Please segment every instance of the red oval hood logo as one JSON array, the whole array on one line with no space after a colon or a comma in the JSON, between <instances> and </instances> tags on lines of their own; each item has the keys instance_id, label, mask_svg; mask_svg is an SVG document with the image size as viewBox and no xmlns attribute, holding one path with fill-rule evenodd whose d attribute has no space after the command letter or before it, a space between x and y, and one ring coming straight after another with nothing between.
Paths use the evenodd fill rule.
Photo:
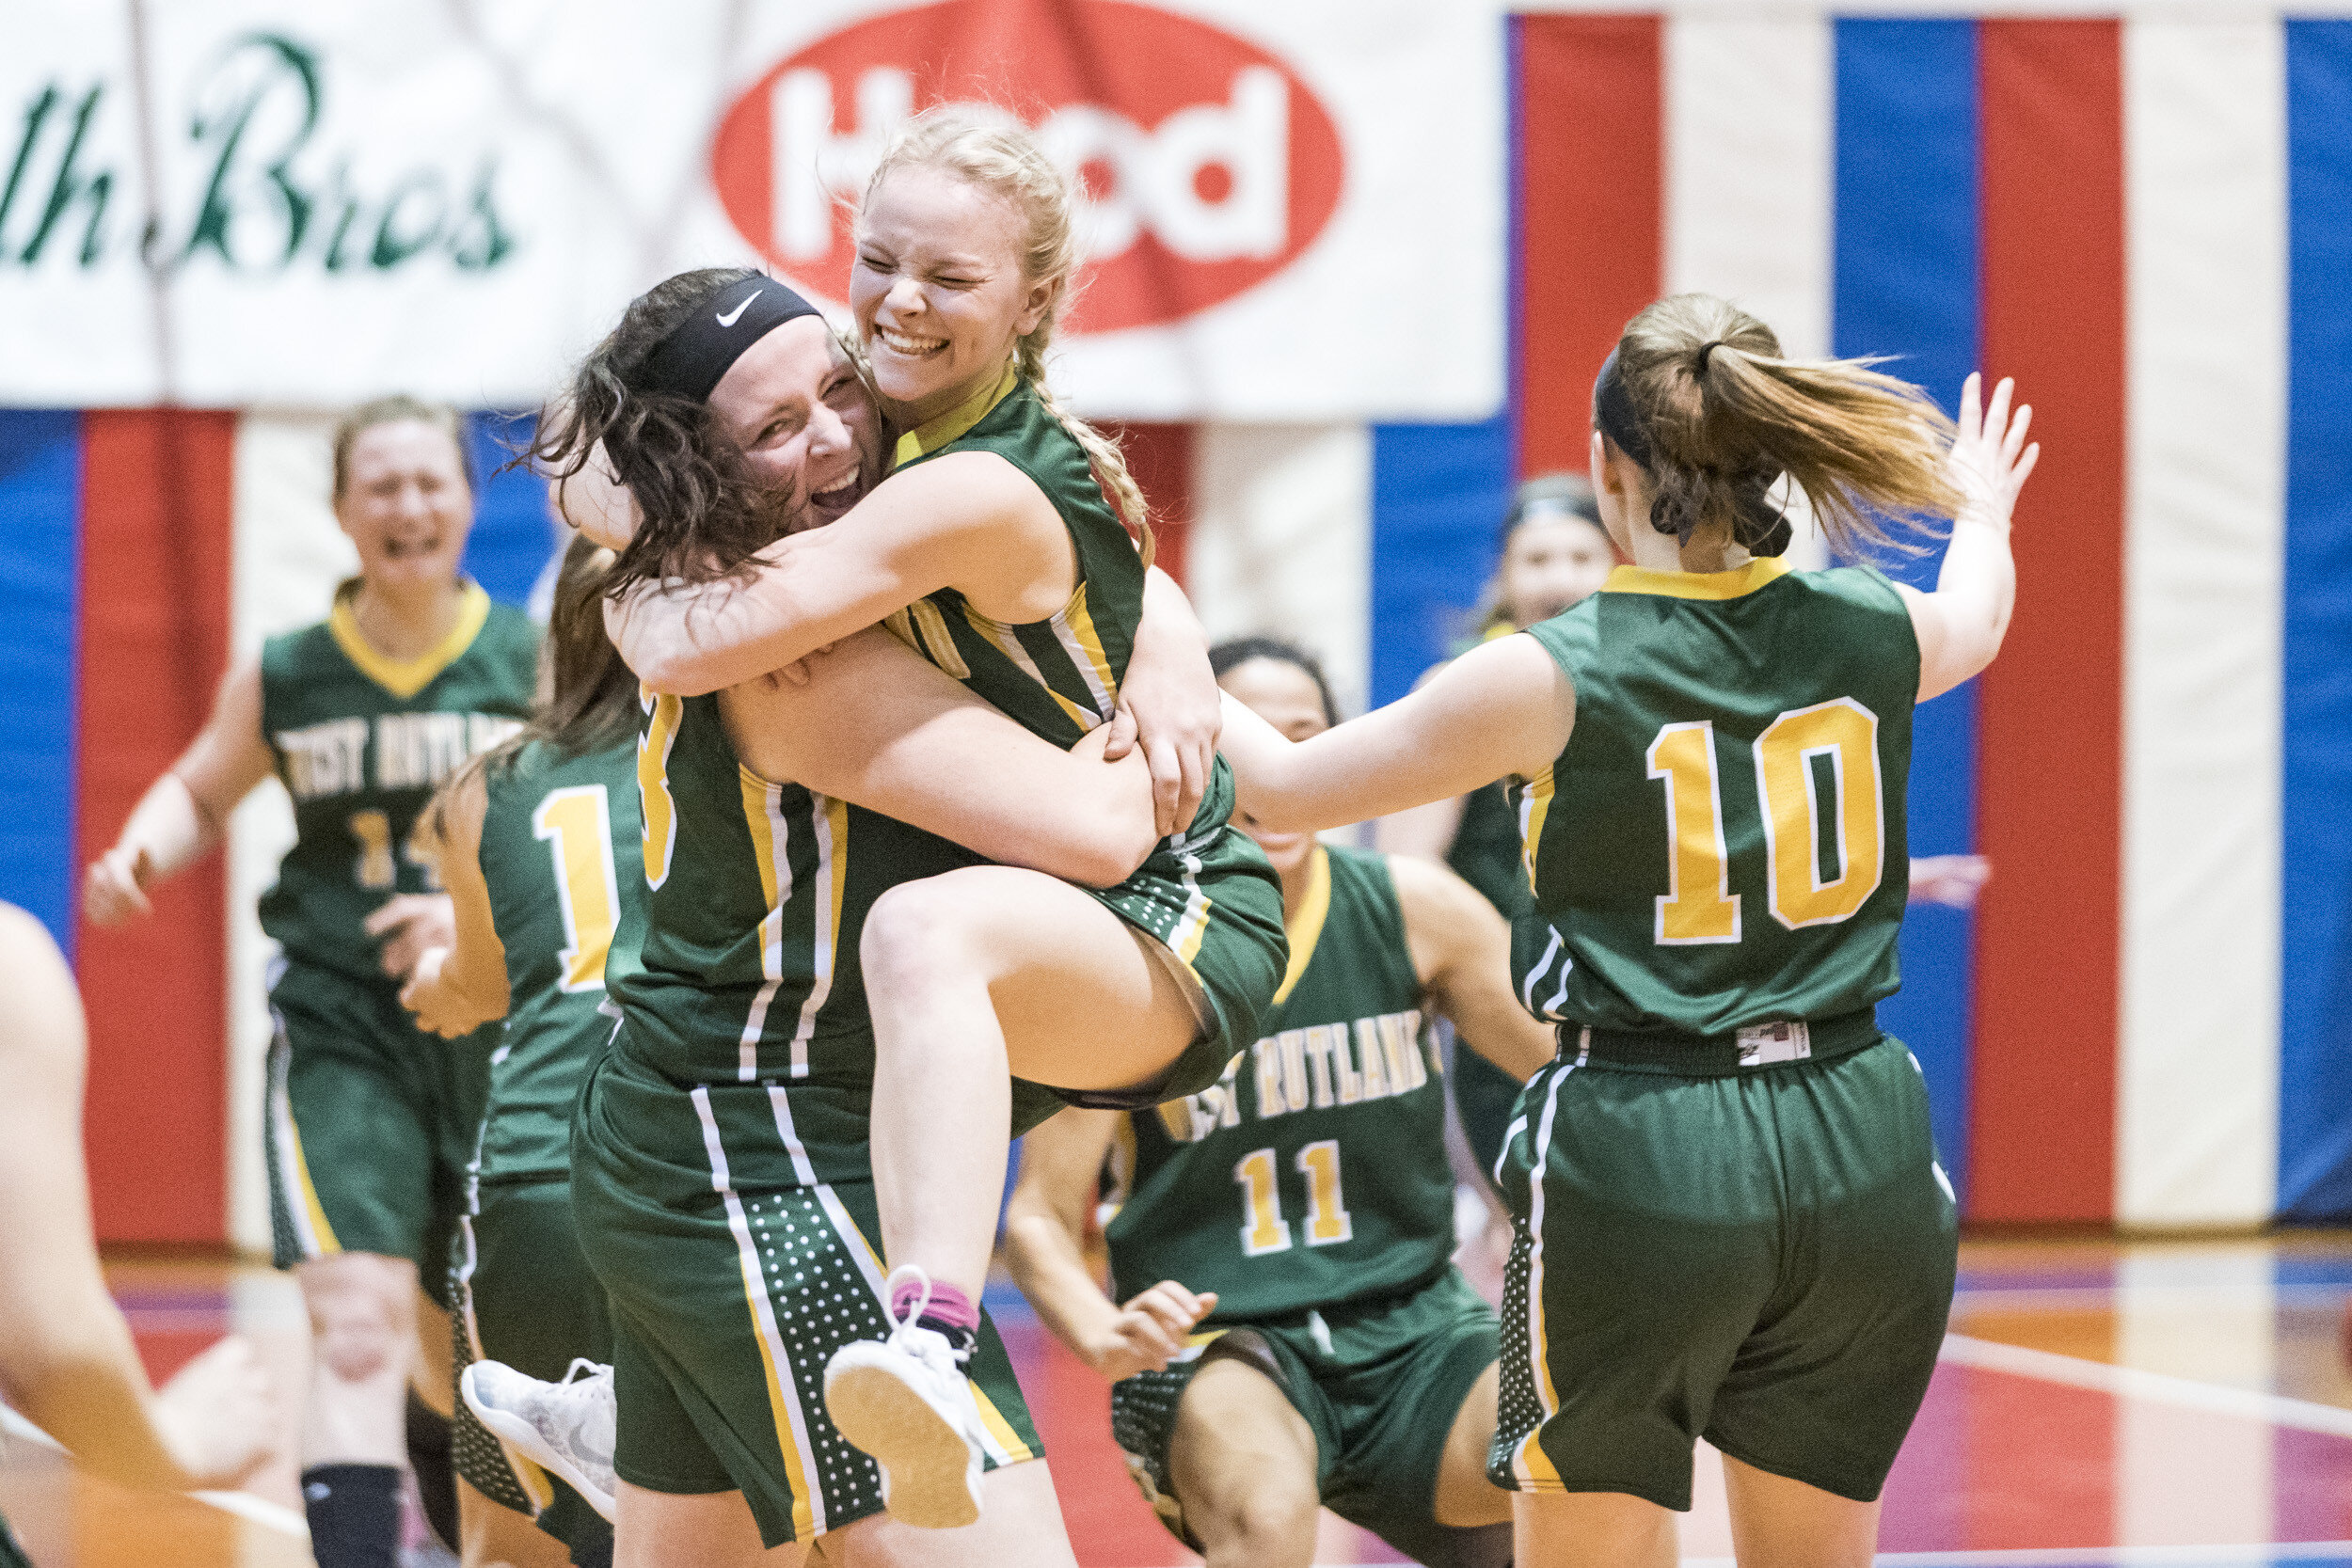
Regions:
<instances>
[{"instance_id":1,"label":"red oval hood logo","mask_svg":"<svg viewBox=\"0 0 2352 1568\"><path fill-rule=\"evenodd\" d=\"M1094 333L1167 324L1227 300L1279 271L1311 245L1338 206L1343 167L1337 126L1309 87L1286 63L1262 48L1197 20L1125 0L949 0L868 18L817 40L773 68L733 104L720 124L712 152L715 187L735 228L797 287L832 301L845 298L853 252L844 195L854 199L898 121L943 100L992 104L1015 112L1085 183L1089 264L1069 329Z\"/></svg>"}]
</instances>

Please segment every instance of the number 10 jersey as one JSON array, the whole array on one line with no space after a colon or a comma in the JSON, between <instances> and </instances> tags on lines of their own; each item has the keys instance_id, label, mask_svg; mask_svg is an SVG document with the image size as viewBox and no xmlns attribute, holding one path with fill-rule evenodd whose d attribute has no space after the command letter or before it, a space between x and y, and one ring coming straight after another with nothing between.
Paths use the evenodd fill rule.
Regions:
<instances>
[{"instance_id":1,"label":"number 10 jersey","mask_svg":"<svg viewBox=\"0 0 2352 1568\"><path fill-rule=\"evenodd\" d=\"M1166 1278L1220 1296L1207 1326L1257 1322L1415 1289L1446 1270L1453 1247L1453 1183L1443 1145L1444 1097L1440 1074L1423 1027L1422 1000L1391 878L1382 855L1318 845L1303 906L1289 917L1290 963L1263 1037L1232 1058L1217 1085L1130 1117L1117 1154L1125 1198L1106 1228L1115 1293L1120 1301Z\"/></svg>"},{"instance_id":2,"label":"number 10 jersey","mask_svg":"<svg viewBox=\"0 0 2352 1568\"><path fill-rule=\"evenodd\" d=\"M1550 768L1518 792L1524 854L1540 918L1520 921L1514 946L1519 995L1532 1011L1559 1022L1625 1031L1715 1036L1767 1022L1827 1019L1862 1010L1899 989L1897 939L1907 895L1904 796L1921 659L1906 604L1885 578L1866 566L1800 574L1765 558L1737 571L1700 575L1617 567L1601 592L1530 632L1576 686L1572 738Z\"/></svg>"}]
</instances>

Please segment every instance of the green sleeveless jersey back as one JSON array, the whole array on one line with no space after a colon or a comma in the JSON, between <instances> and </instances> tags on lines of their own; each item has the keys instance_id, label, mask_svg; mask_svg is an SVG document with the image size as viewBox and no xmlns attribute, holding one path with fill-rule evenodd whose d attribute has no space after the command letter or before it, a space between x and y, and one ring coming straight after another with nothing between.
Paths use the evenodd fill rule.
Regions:
<instances>
[{"instance_id":1,"label":"green sleeveless jersey back","mask_svg":"<svg viewBox=\"0 0 2352 1568\"><path fill-rule=\"evenodd\" d=\"M874 900L893 884L983 862L946 840L793 784L766 781L743 767L727 737L718 695L682 698L644 693L636 767L642 806L646 927L636 969L614 977L611 989L628 1022L622 1043L652 1069L680 1083L823 1083L863 1090L872 1076L872 1036L858 964L863 922Z\"/></svg>"},{"instance_id":2,"label":"green sleeveless jersey back","mask_svg":"<svg viewBox=\"0 0 2352 1568\"><path fill-rule=\"evenodd\" d=\"M1446 1269L1454 1246L1453 1183L1443 1145L1444 1098L1437 1059L1422 1029L1422 997L1390 871L1379 854L1329 846L1317 848L1307 898L1290 928L1291 963L1264 1036L1231 1062L1219 1085L1128 1118L1133 1137L1126 1197L1106 1229L1116 1297L1121 1300L1165 1278L1220 1294L1211 1323L1256 1321L1412 1289Z\"/></svg>"},{"instance_id":3,"label":"green sleeveless jersey back","mask_svg":"<svg viewBox=\"0 0 2352 1568\"><path fill-rule=\"evenodd\" d=\"M260 907L262 925L292 958L383 986L378 944L362 930L362 922L392 895L437 890L438 876L411 835L435 787L466 760L511 736L532 708L539 629L524 612L494 604L478 585L468 583L458 623L439 646L416 659L389 659L365 642L352 608L357 582L342 585L326 622L267 641L262 657L262 726L280 778L293 797L297 837Z\"/></svg>"},{"instance_id":4,"label":"green sleeveless jersey back","mask_svg":"<svg viewBox=\"0 0 2352 1568\"><path fill-rule=\"evenodd\" d=\"M605 1009L608 981L633 967L644 928L644 880L633 743L572 755L536 739L487 777L479 859L507 970L510 1007L489 1059L489 1093L477 1169L483 1182L548 1179L569 1172L569 1125L580 1082L615 1025Z\"/></svg>"},{"instance_id":5,"label":"green sleeveless jersey back","mask_svg":"<svg viewBox=\"0 0 2352 1568\"><path fill-rule=\"evenodd\" d=\"M1521 999L1540 1016L1576 1026L1716 1035L1767 1022L1828 1019L1871 1006L1899 988L1896 942L1908 890L1903 805L1921 660L1907 610L1889 581L1868 567L1800 574L1769 558L1734 572L1700 575L1617 568L1602 592L1530 632L1575 683L1576 715L1571 740L1549 770L1521 790L1522 835L1539 920L1520 922L1516 955Z\"/></svg>"}]
</instances>

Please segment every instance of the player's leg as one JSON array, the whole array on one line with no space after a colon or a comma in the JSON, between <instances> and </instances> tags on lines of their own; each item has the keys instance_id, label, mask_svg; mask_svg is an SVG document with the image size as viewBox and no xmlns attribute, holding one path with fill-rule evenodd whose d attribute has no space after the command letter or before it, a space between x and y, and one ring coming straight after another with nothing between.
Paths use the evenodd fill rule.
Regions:
<instances>
[{"instance_id":1,"label":"player's leg","mask_svg":"<svg viewBox=\"0 0 2352 1568\"><path fill-rule=\"evenodd\" d=\"M614 1568L796 1568L812 1558L807 1544L790 1541L772 1548L765 1547L753 1513L739 1490L703 1494L676 1494L652 1490L623 1480L616 1486Z\"/></svg>"},{"instance_id":2,"label":"player's leg","mask_svg":"<svg viewBox=\"0 0 2352 1568\"><path fill-rule=\"evenodd\" d=\"M1049 1470L1043 1461L1030 1461L990 1471L981 1481L984 1505L976 1523L949 1530L916 1528L884 1514L870 1515L819 1538L810 1560L832 1568L1076 1568Z\"/></svg>"},{"instance_id":3,"label":"player's leg","mask_svg":"<svg viewBox=\"0 0 2352 1568\"><path fill-rule=\"evenodd\" d=\"M409 1259L348 1251L294 1264L312 1334L312 1356L299 1444L305 1510L320 1568L389 1568L397 1554L401 1525L401 1477L406 1463L406 1398L415 1349L416 1268Z\"/></svg>"},{"instance_id":4,"label":"player's leg","mask_svg":"<svg viewBox=\"0 0 2352 1568\"><path fill-rule=\"evenodd\" d=\"M1881 1502L1860 1502L1766 1471L1726 1455L1723 1461L1736 1555L1741 1568L1868 1568L1875 1552Z\"/></svg>"},{"instance_id":5,"label":"player's leg","mask_svg":"<svg viewBox=\"0 0 2352 1568\"><path fill-rule=\"evenodd\" d=\"M1439 1463L1433 1499L1433 1516L1438 1524L1451 1528L1473 1528L1508 1522L1511 1517L1510 1495L1494 1486L1485 1471L1495 1431L1499 1368L1488 1364L1460 1406L1448 1432Z\"/></svg>"},{"instance_id":6,"label":"player's leg","mask_svg":"<svg viewBox=\"0 0 2352 1568\"><path fill-rule=\"evenodd\" d=\"M537 1528L530 1516L489 1499L461 1475L456 1482L460 1525L460 1556L466 1568L493 1568L501 1563L513 1568L569 1568L574 1561L571 1547Z\"/></svg>"},{"instance_id":7,"label":"player's leg","mask_svg":"<svg viewBox=\"0 0 2352 1568\"><path fill-rule=\"evenodd\" d=\"M1678 1560L1678 1532L1674 1513L1644 1498L1614 1493L1519 1493L1513 1496L1515 1561L1543 1568L1673 1568Z\"/></svg>"},{"instance_id":8,"label":"player's leg","mask_svg":"<svg viewBox=\"0 0 2352 1568\"><path fill-rule=\"evenodd\" d=\"M1317 1441L1313 1430L1274 1380L1249 1363L1232 1357L1212 1357L1189 1381L1179 1403L1167 1465L1184 1525L1212 1568L1305 1568L1312 1562L1320 1508Z\"/></svg>"},{"instance_id":9,"label":"player's leg","mask_svg":"<svg viewBox=\"0 0 2352 1568\"><path fill-rule=\"evenodd\" d=\"M1009 867L974 867L899 885L881 896L868 916L860 951L876 1034L872 1151L885 1256L893 1267L912 1263L976 1303L985 1282L1006 1167L1011 1077L1071 1089L1115 1090L1151 1083L1169 1068L1200 1033L1200 1015L1175 971L1147 952L1134 928L1089 895L1052 878Z\"/></svg>"}]
</instances>

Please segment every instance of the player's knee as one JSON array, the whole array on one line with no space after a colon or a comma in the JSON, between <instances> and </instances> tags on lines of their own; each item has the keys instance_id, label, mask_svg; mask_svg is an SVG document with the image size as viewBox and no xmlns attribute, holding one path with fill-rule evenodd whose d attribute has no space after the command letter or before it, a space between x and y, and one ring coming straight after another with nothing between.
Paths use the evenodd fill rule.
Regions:
<instances>
[{"instance_id":1,"label":"player's knee","mask_svg":"<svg viewBox=\"0 0 2352 1568\"><path fill-rule=\"evenodd\" d=\"M1218 1554L1253 1563L1311 1560L1321 1499L1311 1481L1263 1470L1252 1473L1248 1484L1232 1487L1227 1496L1205 1499L1203 1507L1185 1501L1185 1518L1197 1537Z\"/></svg>"},{"instance_id":2,"label":"player's knee","mask_svg":"<svg viewBox=\"0 0 2352 1568\"><path fill-rule=\"evenodd\" d=\"M958 971L971 955L971 911L967 901L931 879L901 883L885 891L870 908L861 940L861 964L870 990L886 986L888 994L907 995L907 988L933 984Z\"/></svg>"},{"instance_id":3,"label":"player's knee","mask_svg":"<svg viewBox=\"0 0 2352 1568\"><path fill-rule=\"evenodd\" d=\"M367 1382L397 1369L404 1376L413 1341L413 1269L400 1260L355 1253L303 1265L300 1278L312 1330L314 1356L321 1370L340 1383Z\"/></svg>"}]
</instances>

